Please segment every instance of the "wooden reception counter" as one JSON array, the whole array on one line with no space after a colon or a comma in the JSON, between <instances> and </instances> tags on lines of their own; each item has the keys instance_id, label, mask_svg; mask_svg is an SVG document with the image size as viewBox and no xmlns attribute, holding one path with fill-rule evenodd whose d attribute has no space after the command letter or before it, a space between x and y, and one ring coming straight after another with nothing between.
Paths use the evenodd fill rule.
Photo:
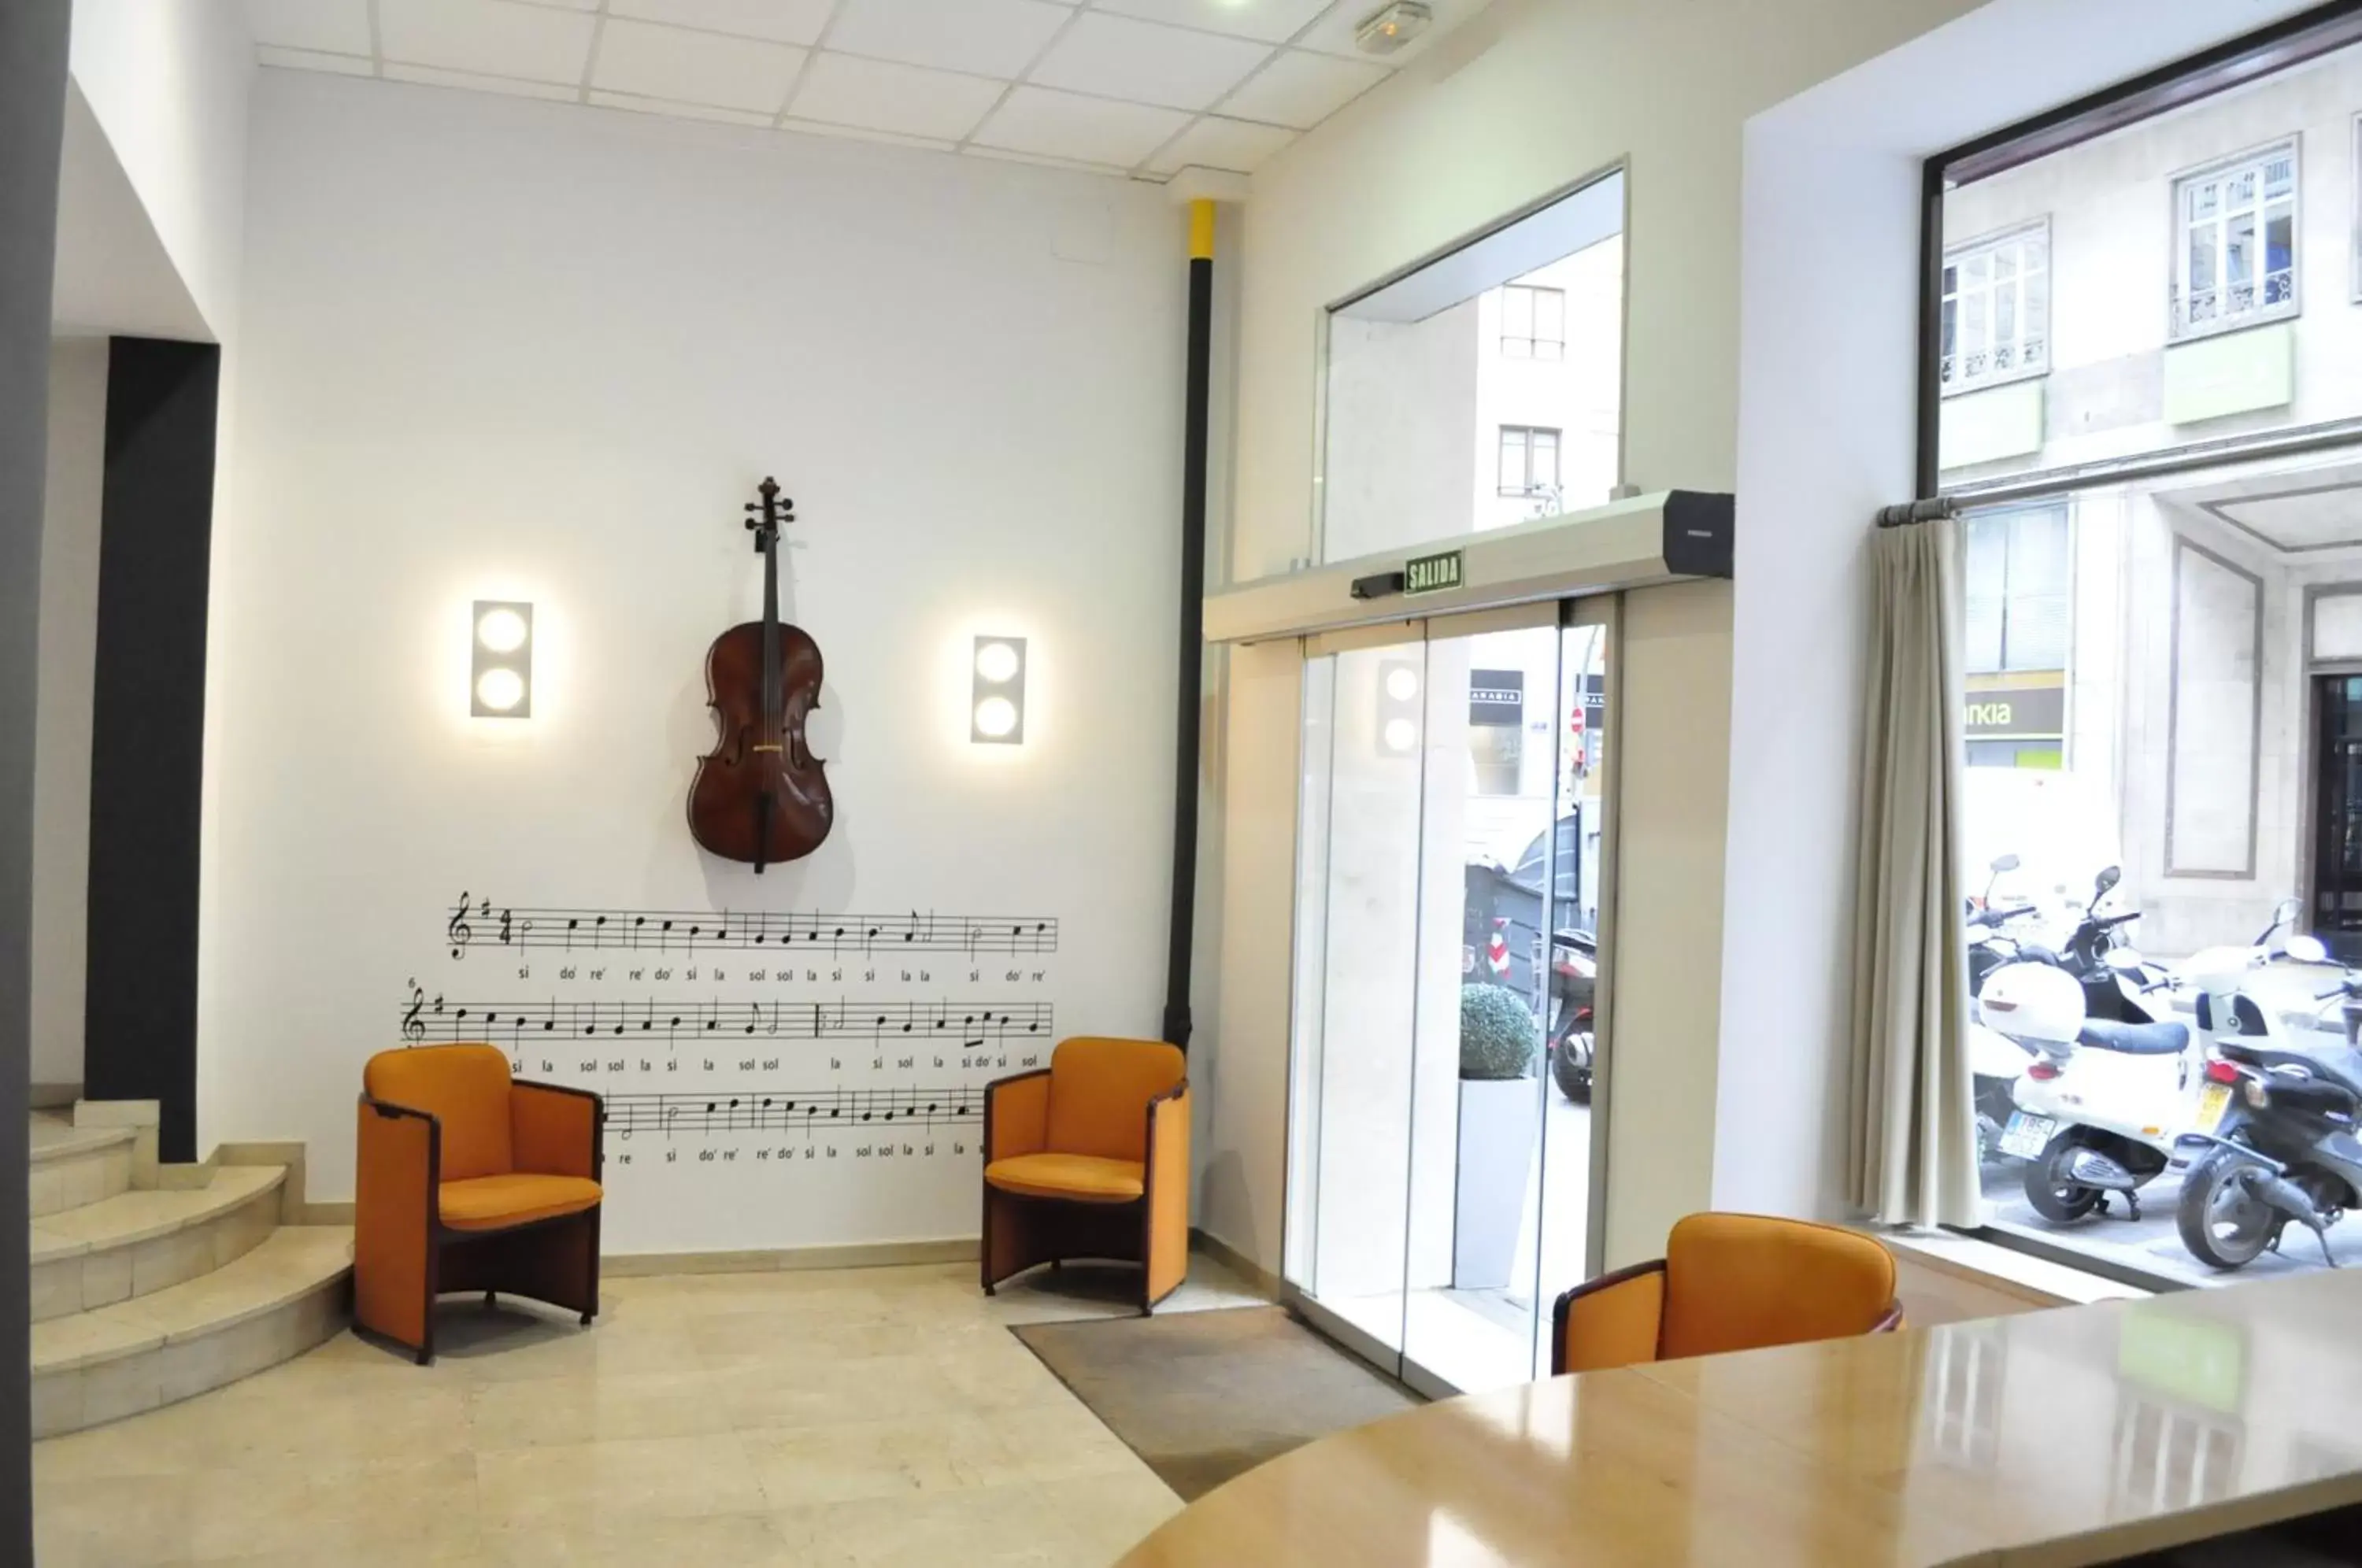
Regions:
<instances>
[{"instance_id":1,"label":"wooden reception counter","mask_svg":"<svg viewBox=\"0 0 2362 1568\"><path fill-rule=\"evenodd\" d=\"M1194 1502L1124 1557L1117 1568L1507 1568L1560 1564L2091 1565L2362 1501L2362 1273L2346 1271L1574 1376L1440 1403L1322 1440L1250 1472Z\"/></svg>"}]
</instances>

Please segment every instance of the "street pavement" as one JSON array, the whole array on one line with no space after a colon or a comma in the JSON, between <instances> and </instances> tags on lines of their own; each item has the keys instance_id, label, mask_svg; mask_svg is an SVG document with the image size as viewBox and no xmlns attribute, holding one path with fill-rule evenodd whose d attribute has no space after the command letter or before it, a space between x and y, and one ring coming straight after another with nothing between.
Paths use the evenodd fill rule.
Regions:
<instances>
[{"instance_id":1,"label":"street pavement","mask_svg":"<svg viewBox=\"0 0 2362 1568\"><path fill-rule=\"evenodd\" d=\"M2176 1229L2175 1213L2181 1177L2170 1169L2139 1191L2141 1220L2129 1221L2120 1195L2110 1195L2107 1215L2095 1214L2072 1224L2056 1224L2036 1214L2023 1195L2021 1162L1994 1160L1983 1168L1981 1187L1988 1201L1988 1222L2186 1285L2206 1285L2276 1277L2323 1268L2321 1247L2312 1232L2293 1224L2283 1233L2281 1253L2266 1253L2240 1270L2224 1275L2200 1263L2184 1247ZM2362 1218L2345 1220L2329 1232L2332 1253L2340 1267L2362 1266Z\"/></svg>"}]
</instances>

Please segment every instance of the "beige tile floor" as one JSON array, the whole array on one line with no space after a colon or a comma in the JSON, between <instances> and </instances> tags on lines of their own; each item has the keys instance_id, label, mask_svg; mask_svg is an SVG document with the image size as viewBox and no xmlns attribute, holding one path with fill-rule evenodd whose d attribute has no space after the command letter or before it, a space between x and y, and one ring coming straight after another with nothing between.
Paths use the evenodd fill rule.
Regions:
<instances>
[{"instance_id":1,"label":"beige tile floor","mask_svg":"<svg viewBox=\"0 0 2362 1568\"><path fill-rule=\"evenodd\" d=\"M40 1568L142 1568L158 1564L382 1565L734 1565L1100 1568L1180 1506L1171 1492L1005 1331L1011 1323L1120 1314L1120 1274L1080 1267L1014 1283L988 1300L968 1265L609 1279L600 1323L585 1331L562 1316L447 1301L439 1360L428 1369L345 1333L292 1363L184 1403L35 1446L36 1524ZM1202 1257L1165 1310L1250 1304L1252 1292Z\"/></svg>"}]
</instances>

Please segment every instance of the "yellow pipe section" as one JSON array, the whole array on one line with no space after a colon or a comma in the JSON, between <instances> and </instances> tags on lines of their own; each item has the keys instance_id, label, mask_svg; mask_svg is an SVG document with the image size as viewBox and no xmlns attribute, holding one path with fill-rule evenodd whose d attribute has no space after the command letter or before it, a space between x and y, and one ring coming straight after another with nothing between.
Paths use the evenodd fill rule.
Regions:
<instances>
[{"instance_id":1,"label":"yellow pipe section","mask_svg":"<svg viewBox=\"0 0 2362 1568\"><path fill-rule=\"evenodd\" d=\"M1216 204L1210 199L1198 198L1190 202L1190 256L1193 260L1204 259L1210 260L1215 253Z\"/></svg>"}]
</instances>

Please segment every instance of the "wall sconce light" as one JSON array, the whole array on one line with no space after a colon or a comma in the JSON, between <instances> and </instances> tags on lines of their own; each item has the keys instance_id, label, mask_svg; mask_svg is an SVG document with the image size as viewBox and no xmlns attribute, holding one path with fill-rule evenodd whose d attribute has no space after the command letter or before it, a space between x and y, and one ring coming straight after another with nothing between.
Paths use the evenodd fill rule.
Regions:
<instances>
[{"instance_id":1,"label":"wall sconce light","mask_svg":"<svg viewBox=\"0 0 2362 1568\"><path fill-rule=\"evenodd\" d=\"M977 744L1019 745L1024 737L1026 638L978 635L974 645L971 724L971 742Z\"/></svg>"},{"instance_id":2,"label":"wall sconce light","mask_svg":"<svg viewBox=\"0 0 2362 1568\"><path fill-rule=\"evenodd\" d=\"M520 719L530 717L532 696L532 605L526 602L475 601L471 619L471 716L479 718Z\"/></svg>"},{"instance_id":3,"label":"wall sconce light","mask_svg":"<svg viewBox=\"0 0 2362 1568\"><path fill-rule=\"evenodd\" d=\"M1418 664L1407 661L1386 661L1380 668L1377 728L1381 754L1405 756L1418 752L1422 730L1421 677Z\"/></svg>"}]
</instances>

